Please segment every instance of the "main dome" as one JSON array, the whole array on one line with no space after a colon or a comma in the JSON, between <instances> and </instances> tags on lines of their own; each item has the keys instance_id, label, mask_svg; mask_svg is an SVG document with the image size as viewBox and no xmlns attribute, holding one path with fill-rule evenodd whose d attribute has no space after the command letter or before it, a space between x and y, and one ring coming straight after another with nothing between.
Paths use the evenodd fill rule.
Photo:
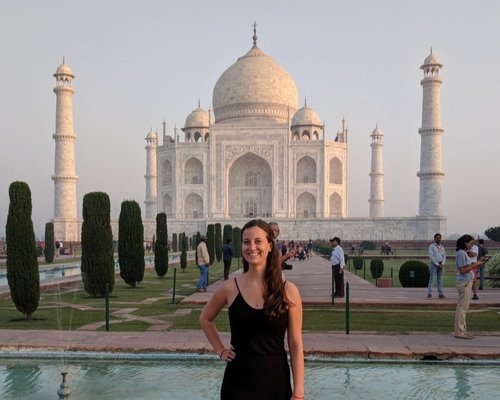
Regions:
<instances>
[{"instance_id":1,"label":"main dome","mask_svg":"<svg viewBox=\"0 0 500 400\"><path fill-rule=\"evenodd\" d=\"M272 119L278 122L287 122L288 115L292 115L296 112L298 103L298 95L295 83L286 70L263 52L254 44L250 51L241 57L222 74L215 85L213 92L213 103L215 122L235 122L239 119L245 118Z\"/></svg>"}]
</instances>

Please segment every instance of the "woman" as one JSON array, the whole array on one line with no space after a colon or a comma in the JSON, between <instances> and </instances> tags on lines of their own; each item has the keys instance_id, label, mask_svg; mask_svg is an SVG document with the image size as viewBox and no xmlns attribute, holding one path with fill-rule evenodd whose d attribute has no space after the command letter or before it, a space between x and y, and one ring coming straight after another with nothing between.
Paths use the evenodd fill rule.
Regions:
<instances>
[{"instance_id":1,"label":"woman","mask_svg":"<svg viewBox=\"0 0 500 400\"><path fill-rule=\"evenodd\" d=\"M455 337L465 339L471 339L474 337L467 332L466 319L466 313L468 309L471 295L472 284L474 277L472 271L485 264L485 259L483 256L479 261L472 263L467 253L471 248L474 242L474 238L469 235L463 235L456 241L456 262L457 272L456 285L458 293L458 302L456 310L454 331Z\"/></svg>"},{"instance_id":2,"label":"woman","mask_svg":"<svg viewBox=\"0 0 500 400\"><path fill-rule=\"evenodd\" d=\"M272 231L268 224L261 220L251 220L242 228L242 254L247 271L234 279L226 281L214 294L205 307L200 316L201 327L220 359L227 362L221 390L221 400L256 400L304 400L304 365L302 335L302 304L299 292L295 285L283 280L279 253L274 244ZM231 347L225 347L215 326L214 320L225 305L229 305L229 318L231 329ZM294 387L292 392L290 381L290 371L284 346L285 331L287 333Z\"/></svg>"}]
</instances>

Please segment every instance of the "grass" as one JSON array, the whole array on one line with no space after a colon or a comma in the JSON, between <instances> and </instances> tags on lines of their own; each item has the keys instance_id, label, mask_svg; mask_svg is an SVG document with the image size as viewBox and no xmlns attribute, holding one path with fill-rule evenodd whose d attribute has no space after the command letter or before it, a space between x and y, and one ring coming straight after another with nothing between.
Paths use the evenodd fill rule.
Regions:
<instances>
[{"instance_id":1,"label":"grass","mask_svg":"<svg viewBox=\"0 0 500 400\"><path fill-rule=\"evenodd\" d=\"M190 263L184 272L177 267L175 276L176 284L176 296L173 304L174 266L171 266L165 278L159 280L150 264L146 270L144 279L137 288L130 288L117 276L110 300L110 331L145 331L154 323L171 323L169 330L200 330L198 318L203 306L180 304L181 299L192 294L196 289L199 272L194 263ZM54 292L42 292L38 309L33 315L33 320L27 322L16 309L10 298L0 301L0 329L32 329L75 330L85 325L95 323L105 323L105 299L87 296L81 283L72 288ZM350 330L358 332L387 332L396 333L419 332L450 332L453 327L455 307L446 308L390 307L350 306ZM314 305L304 307L304 331L345 331L346 316L344 305ZM469 311L467 318L471 331L500 332L500 315L498 309L480 309L474 308ZM215 323L221 331L229 331L227 309L223 309ZM210 268L210 281L220 279L224 273L222 263L215 262ZM453 286L455 276L449 264L445 276L445 286ZM384 276L388 276L387 271L401 262L389 260L385 263ZM120 318L120 311L125 310L129 318L136 318L132 320ZM367 279L373 281L367 266ZM232 268L236 268L236 259ZM103 326L97 330L104 330Z\"/></svg>"}]
</instances>

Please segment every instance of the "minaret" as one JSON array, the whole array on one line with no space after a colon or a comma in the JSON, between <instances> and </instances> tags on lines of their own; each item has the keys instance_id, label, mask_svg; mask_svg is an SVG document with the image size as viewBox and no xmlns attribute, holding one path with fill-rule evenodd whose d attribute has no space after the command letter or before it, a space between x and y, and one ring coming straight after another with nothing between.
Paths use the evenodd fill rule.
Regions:
<instances>
[{"instance_id":1,"label":"minaret","mask_svg":"<svg viewBox=\"0 0 500 400\"><path fill-rule=\"evenodd\" d=\"M382 141L383 133L377 126L373 131L371 135L372 141L371 145L372 150L371 167L371 171L369 175L371 179L370 190L370 197L369 201L370 205L370 218L380 218L384 216L384 199L383 180L384 176L383 169L383 145Z\"/></svg>"},{"instance_id":2,"label":"minaret","mask_svg":"<svg viewBox=\"0 0 500 400\"><path fill-rule=\"evenodd\" d=\"M55 165L53 178L54 184L54 232L56 240L65 241L79 241L79 235L77 215L77 199L76 186L78 178L75 172L75 144L76 136L74 132L73 123L72 98L74 91L72 87L72 80L74 77L70 68L66 64L63 58L63 63L58 67L56 73L53 75L56 79L56 85L53 90L57 97L56 110L56 128L52 138L55 140Z\"/></svg>"},{"instance_id":3,"label":"minaret","mask_svg":"<svg viewBox=\"0 0 500 400\"><path fill-rule=\"evenodd\" d=\"M152 220L156 218L157 212L157 157L156 153L157 147L157 133L151 129L146 138L146 173L145 177L146 181L145 215L145 220Z\"/></svg>"},{"instance_id":4,"label":"minaret","mask_svg":"<svg viewBox=\"0 0 500 400\"><path fill-rule=\"evenodd\" d=\"M430 216L443 216L442 201L442 186L444 174L442 167L442 135L444 131L441 126L440 88L442 82L439 75L442 65L431 49L430 55L425 59L424 64L420 67L424 73L424 77L420 82L423 88L422 117L422 127L418 130L421 137L420 166L420 170L417 174L420 180L419 205L419 216L425 217Z\"/></svg>"}]
</instances>

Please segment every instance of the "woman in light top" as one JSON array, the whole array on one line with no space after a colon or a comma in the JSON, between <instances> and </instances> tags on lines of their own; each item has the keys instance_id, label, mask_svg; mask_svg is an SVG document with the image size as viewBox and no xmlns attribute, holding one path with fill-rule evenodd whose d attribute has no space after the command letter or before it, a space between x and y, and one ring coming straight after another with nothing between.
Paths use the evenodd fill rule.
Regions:
<instances>
[{"instance_id":1,"label":"woman in light top","mask_svg":"<svg viewBox=\"0 0 500 400\"><path fill-rule=\"evenodd\" d=\"M279 253L275 246L272 231L267 223L261 220L251 220L242 228L242 257L249 270L235 278L227 281L216 291L205 307L200 316L201 327L221 360L227 362L221 390L221 400L299 400L304 399L304 364L302 334L302 304L299 292L295 285L283 279ZM221 309L229 305L229 318L231 329L231 344L228 348L223 344L214 322ZM284 345L285 332L287 334L293 381L293 390L290 381L290 370Z\"/></svg>"},{"instance_id":2,"label":"woman in light top","mask_svg":"<svg viewBox=\"0 0 500 400\"><path fill-rule=\"evenodd\" d=\"M456 285L458 293L458 301L455 316L454 334L456 338L467 339L471 339L474 337L467 331L466 320L466 314L468 309L471 296L472 285L474 277L473 270L481 266L486 262L486 258L484 257L473 263L467 254L474 242L474 238L469 235L463 235L456 241L456 266L457 270Z\"/></svg>"}]
</instances>

